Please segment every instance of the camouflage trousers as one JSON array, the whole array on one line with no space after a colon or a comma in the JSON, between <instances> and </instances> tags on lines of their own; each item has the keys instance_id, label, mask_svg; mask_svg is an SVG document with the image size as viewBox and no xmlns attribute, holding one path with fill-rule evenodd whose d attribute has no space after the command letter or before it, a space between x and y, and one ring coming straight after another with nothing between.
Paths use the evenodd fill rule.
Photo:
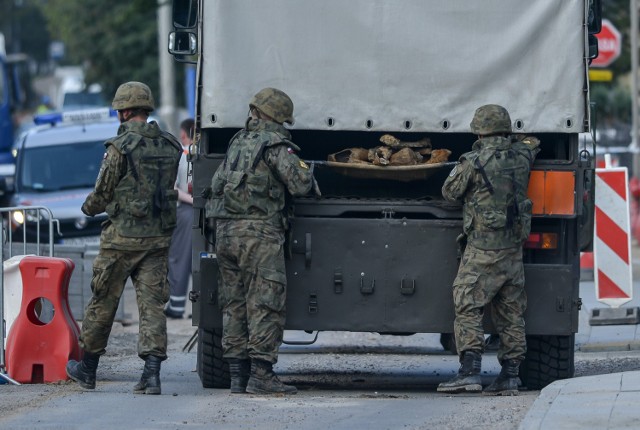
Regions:
<instances>
[{"instance_id":1,"label":"camouflage trousers","mask_svg":"<svg viewBox=\"0 0 640 430\"><path fill-rule=\"evenodd\" d=\"M482 324L484 307L491 302L491 317L500 338L500 346L497 359L501 362L508 359L524 359L526 348L524 314L526 307L526 296L524 288L524 271L522 259L522 248L513 248L502 250L482 250L468 244L464 252L457 276L454 281L453 294L456 317L454 327L457 349L459 353L470 350L482 353L484 349L484 332Z\"/></svg>"},{"instance_id":2,"label":"camouflage trousers","mask_svg":"<svg viewBox=\"0 0 640 430\"><path fill-rule=\"evenodd\" d=\"M224 236L217 238L216 251L221 279L219 293L223 314L223 335L222 344L224 357L242 359L251 358L277 363L278 349L282 342L285 318L286 282L283 248L279 242L261 237L242 237Z\"/></svg>"},{"instance_id":3,"label":"camouflage trousers","mask_svg":"<svg viewBox=\"0 0 640 430\"><path fill-rule=\"evenodd\" d=\"M101 248L93 264L93 275L91 286L93 295L86 308L80 339L80 347L87 352L103 354L106 348L118 305L127 279L131 277L135 290L139 314L138 355L144 359L151 354L165 360L167 356L167 343L166 320L163 307L169 298L169 288L167 280L168 248L159 248L142 251L126 251Z\"/></svg>"}]
</instances>

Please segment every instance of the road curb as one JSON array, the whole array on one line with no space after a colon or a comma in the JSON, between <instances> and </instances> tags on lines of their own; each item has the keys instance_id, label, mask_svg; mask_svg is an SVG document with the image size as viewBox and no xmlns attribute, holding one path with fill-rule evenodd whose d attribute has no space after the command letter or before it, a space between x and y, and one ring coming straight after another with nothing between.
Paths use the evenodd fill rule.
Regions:
<instances>
[{"instance_id":1,"label":"road curb","mask_svg":"<svg viewBox=\"0 0 640 430\"><path fill-rule=\"evenodd\" d=\"M619 342L604 342L592 343L584 344L579 346L578 350L582 352L602 352L625 351L640 351L640 341L621 341Z\"/></svg>"}]
</instances>

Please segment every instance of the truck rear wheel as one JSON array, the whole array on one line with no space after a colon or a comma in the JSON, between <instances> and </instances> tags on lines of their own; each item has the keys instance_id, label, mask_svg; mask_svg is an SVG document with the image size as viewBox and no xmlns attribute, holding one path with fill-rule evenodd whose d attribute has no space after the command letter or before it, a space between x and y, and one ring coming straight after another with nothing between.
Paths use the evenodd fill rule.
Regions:
<instances>
[{"instance_id":1,"label":"truck rear wheel","mask_svg":"<svg viewBox=\"0 0 640 430\"><path fill-rule=\"evenodd\" d=\"M445 351L447 351L454 355L458 355L457 352L456 344L455 339L455 335L451 333L441 333L440 336L440 343Z\"/></svg>"},{"instance_id":2,"label":"truck rear wheel","mask_svg":"<svg viewBox=\"0 0 640 430\"><path fill-rule=\"evenodd\" d=\"M527 336L527 353L520 369L520 376L523 383L527 388L538 390L557 380L570 378L574 376L574 357L575 353L574 346L575 339L573 334L568 336L557 336L535 335Z\"/></svg>"},{"instance_id":3,"label":"truck rear wheel","mask_svg":"<svg viewBox=\"0 0 640 430\"><path fill-rule=\"evenodd\" d=\"M230 388L230 377L228 364L222 357L222 329L212 329L198 328L197 370L204 388Z\"/></svg>"}]
</instances>

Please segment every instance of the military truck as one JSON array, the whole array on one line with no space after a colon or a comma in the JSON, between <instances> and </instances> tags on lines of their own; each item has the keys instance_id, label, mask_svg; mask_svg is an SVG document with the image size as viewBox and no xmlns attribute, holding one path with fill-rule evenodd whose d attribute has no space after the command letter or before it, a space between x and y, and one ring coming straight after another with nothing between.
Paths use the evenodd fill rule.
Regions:
<instances>
[{"instance_id":1,"label":"military truck","mask_svg":"<svg viewBox=\"0 0 640 430\"><path fill-rule=\"evenodd\" d=\"M534 164L528 193L533 203L532 230L524 250L527 296L526 326L528 351L519 376L532 390L574 375L574 341L581 302L579 295L579 254L592 246L594 210L594 145L579 139L579 134L591 132L588 67L596 53L601 11L599 0L486 0L478 3L464 0L321 0L304 2L293 0L174 0L174 30L169 37L169 51L180 61L197 62L196 125L198 133L190 158L193 168L193 320L198 329L198 371L204 387L224 387L229 385L228 367L221 355L221 313L218 305L214 221L206 218L205 205L212 174L223 159L230 139L245 123L250 98L263 87L276 87L286 92L294 101L293 141L301 148L300 156L312 164L322 194L293 199L287 245L287 329L313 332L332 331L373 332L388 334L438 333L452 337L454 316L452 286L460 261L456 240L462 229L461 206L443 201L440 190L455 161L476 141L469 126L476 107L490 103L505 106L511 114L513 132L541 140L541 150ZM376 152L382 138L405 142L425 142L449 156L439 162L399 166L348 162L357 149ZM486 332L495 332L487 317Z\"/></svg>"}]
</instances>

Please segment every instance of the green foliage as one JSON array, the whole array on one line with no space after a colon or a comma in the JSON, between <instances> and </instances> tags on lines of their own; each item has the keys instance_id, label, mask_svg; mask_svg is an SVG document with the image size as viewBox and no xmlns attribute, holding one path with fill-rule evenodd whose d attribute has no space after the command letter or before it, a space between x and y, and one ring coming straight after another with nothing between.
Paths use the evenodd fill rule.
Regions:
<instances>
[{"instance_id":1,"label":"green foliage","mask_svg":"<svg viewBox=\"0 0 640 430\"><path fill-rule=\"evenodd\" d=\"M591 101L595 103L595 112L599 127L607 127L614 123L630 123L632 114L632 100L629 88L622 83L621 79L628 75L631 69L630 0L602 0L603 12L603 18L610 20L622 35L621 54L608 68L613 72L614 78L613 83L591 82Z\"/></svg>"},{"instance_id":2,"label":"green foliage","mask_svg":"<svg viewBox=\"0 0 640 430\"><path fill-rule=\"evenodd\" d=\"M0 0L0 31L5 37L7 52L12 53L26 53L33 59L39 62L45 62L48 58L49 35L46 26L45 19L39 7L40 0L23 0L21 3L14 0Z\"/></svg>"},{"instance_id":3,"label":"green foliage","mask_svg":"<svg viewBox=\"0 0 640 430\"><path fill-rule=\"evenodd\" d=\"M611 64L610 69L614 72L614 76L619 76L623 74L628 73L631 68L630 51L631 53L630 40L630 4L629 0L602 0L603 12L603 17L611 21L621 34L622 38L621 53L620 57Z\"/></svg>"},{"instance_id":4,"label":"green foliage","mask_svg":"<svg viewBox=\"0 0 640 430\"><path fill-rule=\"evenodd\" d=\"M159 94L158 79L158 69L157 0L115 0L106 2L102 0L49 0L42 3L42 9L48 21L48 27L53 37L65 42L68 63L86 65L86 82L97 82L101 83L107 96L114 93L119 84L133 80L147 83L155 94Z\"/></svg>"},{"instance_id":5,"label":"green foliage","mask_svg":"<svg viewBox=\"0 0 640 430\"><path fill-rule=\"evenodd\" d=\"M605 123L615 120L628 123L631 122L632 109L631 106L631 95L624 87L618 86L613 86L600 83L592 83L590 98L595 105L596 118L604 123L598 125L605 126Z\"/></svg>"}]
</instances>

